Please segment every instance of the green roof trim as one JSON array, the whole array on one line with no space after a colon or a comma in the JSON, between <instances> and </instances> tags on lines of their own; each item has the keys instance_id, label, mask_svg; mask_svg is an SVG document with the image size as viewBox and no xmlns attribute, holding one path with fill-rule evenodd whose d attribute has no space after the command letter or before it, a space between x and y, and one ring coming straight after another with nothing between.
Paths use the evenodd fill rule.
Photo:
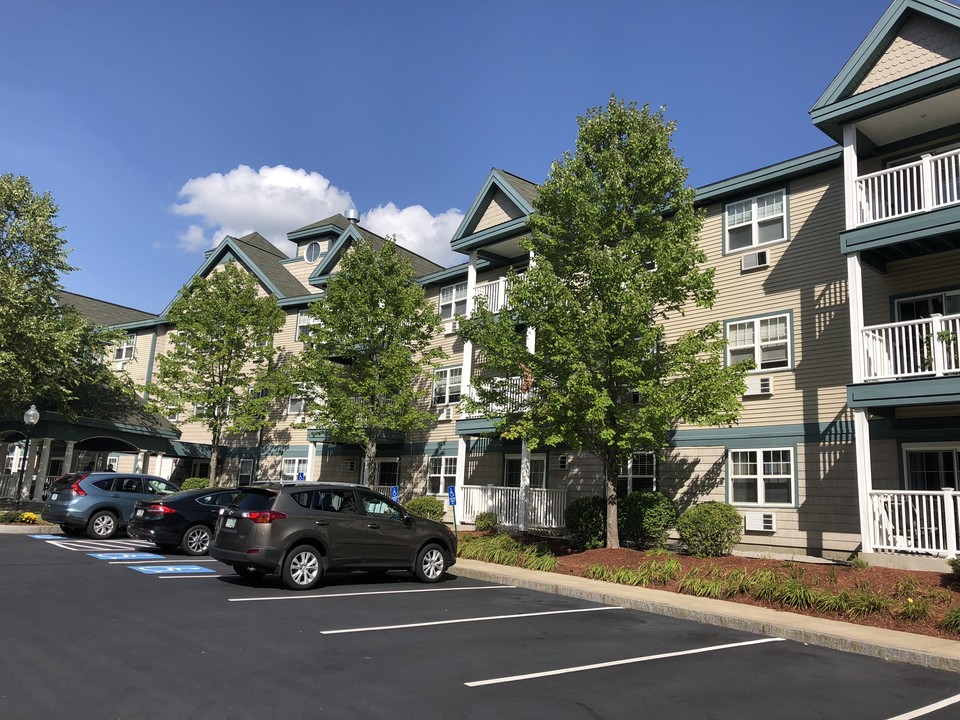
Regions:
<instances>
[{"instance_id":1,"label":"green roof trim","mask_svg":"<svg viewBox=\"0 0 960 720\"><path fill-rule=\"evenodd\" d=\"M526 216L534 212L532 200L536 193L529 188L536 188L535 184L494 167L490 172L481 189L476 196L451 240L451 247L455 250L460 250L462 246L469 245L475 236L467 232L477 219L477 215L481 210L493 190L500 189Z\"/></svg>"},{"instance_id":2,"label":"green roof trim","mask_svg":"<svg viewBox=\"0 0 960 720\"><path fill-rule=\"evenodd\" d=\"M759 187L777 184L783 184L794 178L809 175L842 165L842 148L838 146L830 147L706 185L696 189L696 204L702 205L732 196L742 195L754 191Z\"/></svg>"},{"instance_id":3,"label":"green roof trim","mask_svg":"<svg viewBox=\"0 0 960 720\"><path fill-rule=\"evenodd\" d=\"M462 276L464 277L468 274L469 263L463 263L444 270L417 278L415 283L425 286L444 283Z\"/></svg>"},{"instance_id":4,"label":"green roof trim","mask_svg":"<svg viewBox=\"0 0 960 720\"><path fill-rule=\"evenodd\" d=\"M451 242L452 249L462 252L466 252L490 244L495 241L507 238L525 233L527 228L526 216L485 229L485 230Z\"/></svg>"},{"instance_id":5,"label":"green roof trim","mask_svg":"<svg viewBox=\"0 0 960 720\"><path fill-rule=\"evenodd\" d=\"M960 402L960 379L956 376L947 376L919 379L853 384L847 386L847 403L850 408L893 407L900 407L924 405L950 404Z\"/></svg>"}]
</instances>

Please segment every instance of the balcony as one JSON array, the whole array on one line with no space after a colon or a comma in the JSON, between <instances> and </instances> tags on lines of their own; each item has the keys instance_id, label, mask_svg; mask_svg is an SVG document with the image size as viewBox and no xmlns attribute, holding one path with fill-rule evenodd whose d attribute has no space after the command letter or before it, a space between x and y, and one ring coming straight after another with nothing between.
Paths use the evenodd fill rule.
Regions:
<instances>
[{"instance_id":1,"label":"balcony","mask_svg":"<svg viewBox=\"0 0 960 720\"><path fill-rule=\"evenodd\" d=\"M935 555L952 557L957 555L959 535L960 493L951 488L945 488L941 491L869 491L870 539L874 551L881 551Z\"/></svg>"},{"instance_id":2,"label":"balcony","mask_svg":"<svg viewBox=\"0 0 960 720\"><path fill-rule=\"evenodd\" d=\"M856 228L939 209L960 203L960 149L936 155L924 155L920 160L856 178L855 187L857 202Z\"/></svg>"},{"instance_id":3,"label":"balcony","mask_svg":"<svg viewBox=\"0 0 960 720\"><path fill-rule=\"evenodd\" d=\"M495 383L506 383L508 397L506 405L490 405L483 409L469 412L461 411L459 416L463 419L474 419L490 417L501 417L509 411L515 411L523 409L526 405L527 399L527 393L522 390L523 379L519 377L497 378L475 379L475 383L484 380Z\"/></svg>"},{"instance_id":4,"label":"balcony","mask_svg":"<svg viewBox=\"0 0 960 720\"><path fill-rule=\"evenodd\" d=\"M486 307L493 313L499 313L507 304L507 298L506 294L507 286L507 282L506 278L499 278L493 281L477 284L475 287L475 299L484 298Z\"/></svg>"},{"instance_id":5,"label":"balcony","mask_svg":"<svg viewBox=\"0 0 960 720\"><path fill-rule=\"evenodd\" d=\"M930 318L871 326L862 329L862 349L861 366L863 382L869 382L938 377L960 373L960 315L934 316Z\"/></svg>"}]
</instances>

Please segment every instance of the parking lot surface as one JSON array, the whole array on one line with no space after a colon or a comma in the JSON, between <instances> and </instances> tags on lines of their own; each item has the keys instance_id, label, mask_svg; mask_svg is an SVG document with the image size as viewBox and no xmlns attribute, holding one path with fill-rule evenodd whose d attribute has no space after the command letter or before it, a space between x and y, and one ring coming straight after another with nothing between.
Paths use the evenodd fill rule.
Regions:
<instances>
[{"instance_id":1,"label":"parking lot surface","mask_svg":"<svg viewBox=\"0 0 960 720\"><path fill-rule=\"evenodd\" d=\"M269 718L738 718L889 720L960 718L960 676L612 606L454 576L436 585L417 584L408 573L331 575L314 592L287 592L273 576L251 584L211 559L161 554L148 544L122 537L107 542L51 536L0 535L0 608L4 622L0 672L0 718Z\"/></svg>"}]
</instances>

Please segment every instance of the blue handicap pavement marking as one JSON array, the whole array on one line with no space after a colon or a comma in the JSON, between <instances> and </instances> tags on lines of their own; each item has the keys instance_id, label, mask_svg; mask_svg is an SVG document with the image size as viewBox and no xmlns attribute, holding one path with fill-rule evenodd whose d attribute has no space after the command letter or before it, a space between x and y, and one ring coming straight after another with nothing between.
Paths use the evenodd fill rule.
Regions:
<instances>
[{"instance_id":1,"label":"blue handicap pavement marking","mask_svg":"<svg viewBox=\"0 0 960 720\"><path fill-rule=\"evenodd\" d=\"M115 552L111 553L87 553L88 555L97 559L106 560L154 560L163 558L156 554L140 552Z\"/></svg>"},{"instance_id":2,"label":"blue handicap pavement marking","mask_svg":"<svg viewBox=\"0 0 960 720\"><path fill-rule=\"evenodd\" d=\"M195 565L144 565L142 566L127 566L132 569L145 574L186 574L209 573L215 572L212 568Z\"/></svg>"},{"instance_id":3,"label":"blue handicap pavement marking","mask_svg":"<svg viewBox=\"0 0 960 720\"><path fill-rule=\"evenodd\" d=\"M50 540L55 539L57 540L64 539L64 536L60 535L46 534L32 534L28 536L33 539Z\"/></svg>"}]
</instances>

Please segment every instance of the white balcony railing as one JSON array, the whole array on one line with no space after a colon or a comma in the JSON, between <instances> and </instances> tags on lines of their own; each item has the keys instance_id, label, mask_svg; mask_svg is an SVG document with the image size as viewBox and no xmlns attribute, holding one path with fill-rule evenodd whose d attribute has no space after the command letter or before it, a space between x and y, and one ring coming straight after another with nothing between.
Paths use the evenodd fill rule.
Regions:
<instances>
[{"instance_id":1,"label":"white balcony railing","mask_svg":"<svg viewBox=\"0 0 960 720\"><path fill-rule=\"evenodd\" d=\"M871 326L862 329L862 356L861 361L862 377L864 381L877 381L939 376L960 373L960 315L934 316L930 318Z\"/></svg>"},{"instance_id":2,"label":"white balcony railing","mask_svg":"<svg viewBox=\"0 0 960 720\"><path fill-rule=\"evenodd\" d=\"M946 206L960 203L960 149L937 155L924 155L920 160L856 178L855 184L858 207L857 225L861 226L937 209Z\"/></svg>"},{"instance_id":3,"label":"white balcony railing","mask_svg":"<svg viewBox=\"0 0 960 720\"><path fill-rule=\"evenodd\" d=\"M484 298L487 309L494 313L499 313L507 304L507 298L506 294L507 286L507 278L499 278L489 282L477 284L475 288L475 298Z\"/></svg>"},{"instance_id":4,"label":"white balcony railing","mask_svg":"<svg viewBox=\"0 0 960 720\"><path fill-rule=\"evenodd\" d=\"M508 385L508 397L506 405L490 405L486 409L469 412L460 411L460 417L464 419L474 419L484 417L496 417L504 415L509 410L515 411L524 407L527 401L527 393L523 391L522 387L523 379L519 377L513 377L511 378L494 378L493 380L497 382L507 381Z\"/></svg>"},{"instance_id":5,"label":"white balcony railing","mask_svg":"<svg viewBox=\"0 0 960 720\"><path fill-rule=\"evenodd\" d=\"M871 525L870 529L872 546L875 551L886 551L955 556L960 542L958 535L960 508L960 493L948 487L940 491L869 491Z\"/></svg>"},{"instance_id":6,"label":"white balcony railing","mask_svg":"<svg viewBox=\"0 0 960 720\"><path fill-rule=\"evenodd\" d=\"M530 529L559 529L565 527L565 510L567 503L567 491L558 489L528 488L523 499L523 488L486 485L464 486L458 489L458 514L463 522L472 523L480 512L490 512L496 514L499 524L515 527L524 527Z\"/></svg>"}]
</instances>

